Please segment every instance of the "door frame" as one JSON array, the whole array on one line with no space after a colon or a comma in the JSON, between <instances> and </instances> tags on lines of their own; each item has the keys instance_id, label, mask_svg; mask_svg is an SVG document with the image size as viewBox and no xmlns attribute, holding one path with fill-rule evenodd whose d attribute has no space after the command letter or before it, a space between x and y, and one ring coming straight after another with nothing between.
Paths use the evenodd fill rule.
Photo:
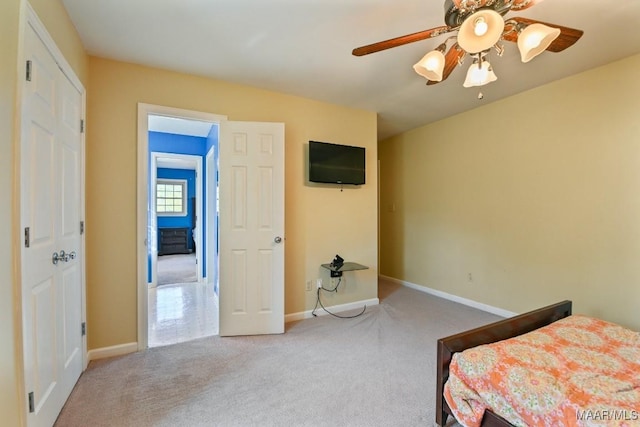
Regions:
<instances>
[{"instance_id":1,"label":"door frame","mask_svg":"<svg viewBox=\"0 0 640 427\"><path fill-rule=\"evenodd\" d=\"M24 42L29 27L32 29L52 55L59 68L72 85L81 94L81 113L83 129L80 134L80 166L79 170L80 188L80 206L79 219L86 225L86 91L84 86L29 2L25 0L21 7L21 15L19 31L20 35L18 50L18 76L23 76L26 57ZM22 193L21 167L23 132L23 77L18 77L16 84L16 100L17 104L16 113L15 141L18 141L13 159L15 186L15 194L13 198L14 210L14 220L17 224L14 235L15 261L13 265L13 274L17 289L14 305L19 307L19 312L23 314L22 284L23 246L22 231L20 225L22 221L22 207L21 203ZM23 421L28 422L28 409L26 391L26 381L24 345L24 319L20 316L16 321L17 336L21 338L19 353L22 367L16 373L20 390L18 399L25 412L22 413ZM82 253L79 259L81 301L81 322L86 325L87 314L86 291L86 235L83 231L80 235L80 249ZM82 360L82 372L88 367L87 335L83 334L81 338Z\"/></svg>"},{"instance_id":2,"label":"door frame","mask_svg":"<svg viewBox=\"0 0 640 427\"><path fill-rule=\"evenodd\" d=\"M197 111L144 103L138 103L137 120L138 133L137 138L137 235L136 243L137 251L137 296L138 332L137 336L138 352L148 349L148 295L147 266L148 260L147 255L148 237L148 213L150 205L149 196L149 166L148 115L158 115L218 123L227 120L227 116Z\"/></svg>"}]
</instances>

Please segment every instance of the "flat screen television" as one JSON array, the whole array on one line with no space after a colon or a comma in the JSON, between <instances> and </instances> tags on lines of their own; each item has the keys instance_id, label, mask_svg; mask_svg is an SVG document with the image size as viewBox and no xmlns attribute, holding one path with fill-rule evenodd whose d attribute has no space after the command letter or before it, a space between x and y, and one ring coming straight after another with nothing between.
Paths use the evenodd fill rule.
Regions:
<instances>
[{"instance_id":1,"label":"flat screen television","mask_svg":"<svg viewBox=\"0 0 640 427\"><path fill-rule=\"evenodd\" d=\"M309 141L309 181L317 183L327 183L357 185L365 184L365 148L314 141Z\"/></svg>"}]
</instances>

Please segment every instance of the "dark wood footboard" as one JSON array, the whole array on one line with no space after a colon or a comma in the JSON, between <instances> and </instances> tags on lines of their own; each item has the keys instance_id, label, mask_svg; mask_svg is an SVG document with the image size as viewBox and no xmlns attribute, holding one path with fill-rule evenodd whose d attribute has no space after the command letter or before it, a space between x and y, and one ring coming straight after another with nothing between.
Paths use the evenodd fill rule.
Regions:
<instances>
[{"instance_id":1,"label":"dark wood footboard","mask_svg":"<svg viewBox=\"0 0 640 427\"><path fill-rule=\"evenodd\" d=\"M499 341L527 333L568 316L572 314L572 302L566 300L558 303L516 316L444 338L438 339L437 366L436 416L436 424L444 427L448 415L452 415L443 395L444 385L449 376L449 367L453 353L481 345ZM510 424L502 418L488 411L483 419L483 425L492 426L509 426Z\"/></svg>"}]
</instances>

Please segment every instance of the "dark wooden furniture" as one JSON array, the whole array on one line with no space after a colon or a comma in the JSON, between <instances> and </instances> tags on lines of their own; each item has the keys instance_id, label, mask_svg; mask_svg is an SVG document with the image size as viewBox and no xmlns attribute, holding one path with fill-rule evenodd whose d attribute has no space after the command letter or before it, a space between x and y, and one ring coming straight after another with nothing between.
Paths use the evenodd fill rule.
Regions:
<instances>
[{"instance_id":1,"label":"dark wooden furniture","mask_svg":"<svg viewBox=\"0 0 640 427\"><path fill-rule=\"evenodd\" d=\"M158 255L179 254L186 254L190 253L188 242L190 238L190 228L159 228L158 249Z\"/></svg>"},{"instance_id":2,"label":"dark wooden furniture","mask_svg":"<svg viewBox=\"0 0 640 427\"><path fill-rule=\"evenodd\" d=\"M444 398L444 385L449 376L449 367L453 353L481 345L499 341L527 333L566 317L572 314L572 301L565 300L561 302L510 318L444 338L438 339L437 361L436 424L444 427L448 415L453 415ZM482 422L482 426L513 426L508 421L490 411L486 411Z\"/></svg>"}]
</instances>

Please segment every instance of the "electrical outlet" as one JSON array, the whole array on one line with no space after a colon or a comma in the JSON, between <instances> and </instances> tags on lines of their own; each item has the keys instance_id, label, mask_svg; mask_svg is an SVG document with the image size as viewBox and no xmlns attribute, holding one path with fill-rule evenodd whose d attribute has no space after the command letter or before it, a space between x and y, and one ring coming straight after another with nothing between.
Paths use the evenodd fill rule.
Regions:
<instances>
[{"instance_id":1,"label":"electrical outlet","mask_svg":"<svg viewBox=\"0 0 640 427\"><path fill-rule=\"evenodd\" d=\"M473 278L472 273L468 273L468 282L471 283L473 282Z\"/></svg>"},{"instance_id":2,"label":"electrical outlet","mask_svg":"<svg viewBox=\"0 0 640 427\"><path fill-rule=\"evenodd\" d=\"M306 291L311 291L312 289L312 280L308 280L306 283Z\"/></svg>"},{"instance_id":3,"label":"electrical outlet","mask_svg":"<svg viewBox=\"0 0 640 427\"><path fill-rule=\"evenodd\" d=\"M317 286L317 288L322 288L322 278L318 278L316 282Z\"/></svg>"}]
</instances>

